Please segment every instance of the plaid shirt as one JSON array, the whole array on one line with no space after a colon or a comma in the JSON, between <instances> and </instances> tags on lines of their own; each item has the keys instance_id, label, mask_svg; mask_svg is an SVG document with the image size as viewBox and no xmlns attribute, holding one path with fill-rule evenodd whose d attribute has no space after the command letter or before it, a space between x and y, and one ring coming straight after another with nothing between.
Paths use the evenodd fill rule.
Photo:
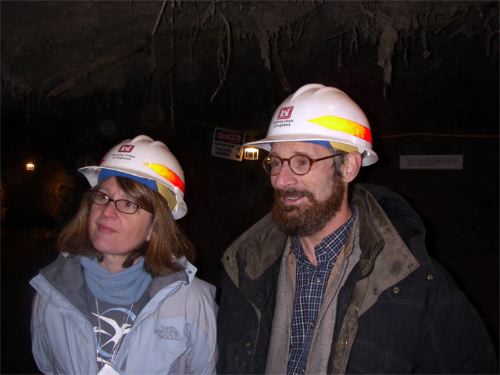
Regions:
<instances>
[{"instance_id":1,"label":"plaid shirt","mask_svg":"<svg viewBox=\"0 0 500 375\"><path fill-rule=\"evenodd\" d=\"M287 374L304 374L315 325L323 299L326 285L331 271L340 252L346 242L354 221L355 211L351 218L339 228L325 238L315 248L315 253L318 264L316 267L311 264L303 252L298 236L291 237L292 250L296 258L296 284L295 301L292 319L291 330L290 347L287 370Z\"/></svg>"}]
</instances>

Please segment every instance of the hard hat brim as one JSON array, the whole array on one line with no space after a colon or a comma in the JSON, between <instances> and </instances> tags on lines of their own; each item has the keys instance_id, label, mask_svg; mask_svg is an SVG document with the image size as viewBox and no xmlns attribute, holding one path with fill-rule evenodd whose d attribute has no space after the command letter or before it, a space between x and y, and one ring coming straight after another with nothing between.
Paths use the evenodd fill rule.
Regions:
<instances>
[{"instance_id":1,"label":"hard hat brim","mask_svg":"<svg viewBox=\"0 0 500 375\"><path fill-rule=\"evenodd\" d=\"M84 175L91 187L97 186L98 182L98 176L102 169L114 170L125 173L142 178L151 179L151 176L145 174L141 174L134 171L128 170L124 168L115 168L96 166L86 166L78 169L78 171ZM179 219L186 215L187 211L187 207L183 199L178 197L177 193L181 192L176 186L158 181L158 183L164 185L172 193L174 197L177 201L177 204L173 207L171 207L172 213L175 220ZM169 200L166 197L167 203ZM159 193L163 195L160 191Z\"/></svg>"},{"instance_id":2,"label":"hard hat brim","mask_svg":"<svg viewBox=\"0 0 500 375\"><path fill-rule=\"evenodd\" d=\"M244 146L247 147L251 146L263 149L269 152L273 143L286 142L296 142L319 141L326 141L331 142L344 143L349 146L353 146L353 143L348 143L342 139L335 139L331 137L308 134L282 134L275 136L271 136L258 140L245 143ZM373 164L378 161L378 156L371 148L359 146L356 146L361 154L363 154L362 166L367 166Z\"/></svg>"}]
</instances>

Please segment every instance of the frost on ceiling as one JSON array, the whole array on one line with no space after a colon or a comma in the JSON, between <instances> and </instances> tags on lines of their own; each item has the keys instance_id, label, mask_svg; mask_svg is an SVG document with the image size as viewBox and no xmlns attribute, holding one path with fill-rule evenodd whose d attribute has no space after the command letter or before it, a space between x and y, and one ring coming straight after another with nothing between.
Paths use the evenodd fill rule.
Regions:
<instances>
[{"instance_id":1,"label":"frost on ceiling","mask_svg":"<svg viewBox=\"0 0 500 375\"><path fill-rule=\"evenodd\" d=\"M216 81L207 94L212 101L228 81L227 73L237 56L254 44L258 46L260 64L267 71L277 75L284 91L291 91L290 79L287 67L295 56L319 48L329 50L330 66L340 69L345 58L356 54L367 45L375 46L377 55L373 57L383 80L384 92L392 83L395 57L399 54L407 61L409 49L415 49L416 40L423 59L432 60L437 53L434 39L445 36L451 41L480 38L486 56L498 58L498 4L493 2L344 2L318 1L176 1L60 2L3 2L2 39L3 94L22 99L33 97L48 99L63 96L77 97L88 95L95 91L121 91L132 81L156 82L155 75L171 83L180 79L195 81L204 75ZM184 69L184 77L176 76L173 67L181 65Z\"/></svg>"}]
</instances>

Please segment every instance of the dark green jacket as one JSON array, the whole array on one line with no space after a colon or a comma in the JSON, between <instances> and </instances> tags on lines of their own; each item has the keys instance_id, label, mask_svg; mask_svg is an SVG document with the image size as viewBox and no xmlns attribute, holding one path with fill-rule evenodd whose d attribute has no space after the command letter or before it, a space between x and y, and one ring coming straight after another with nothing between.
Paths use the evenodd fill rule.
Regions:
<instances>
[{"instance_id":1,"label":"dark green jacket","mask_svg":"<svg viewBox=\"0 0 500 375\"><path fill-rule=\"evenodd\" d=\"M355 239L361 250L361 257L339 293L334 335L330 349L329 373L495 373L499 368L490 339L478 314L444 269L428 256L425 246L423 225L419 217L401 196L384 188L372 185L358 186L353 188L351 203L358 211L359 238ZM277 280L280 268L280 260L288 238L273 223L271 216L267 215L236 240L225 252L222 260L224 268L221 284L221 296L218 320L219 359L217 368L219 373L264 373L275 306Z\"/></svg>"}]
</instances>

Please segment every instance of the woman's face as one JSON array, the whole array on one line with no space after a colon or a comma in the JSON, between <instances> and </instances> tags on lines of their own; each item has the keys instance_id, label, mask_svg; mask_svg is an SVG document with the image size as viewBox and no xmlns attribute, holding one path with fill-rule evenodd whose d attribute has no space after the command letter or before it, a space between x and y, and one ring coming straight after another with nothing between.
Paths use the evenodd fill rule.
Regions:
<instances>
[{"instance_id":1,"label":"woman's face","mask_svg":"<svg viewBox=\"0 0 500 375\"><path fill-rule=\"evenodd\" d=\"M92 204L89 216L89 233L90 239L95 249L101 253L105 259L108 257L125 259L130 253L144 243L151 236L153 215L150 213L140 208L133 214L128 214L118 211L114 203L109 201L107 205L102 205ZM134 199L126 194L120 187L115 177L110 177L101 184L98 190L107 195L113 200L123 199L134 201Z\"/></svg>"}]
</instances>

